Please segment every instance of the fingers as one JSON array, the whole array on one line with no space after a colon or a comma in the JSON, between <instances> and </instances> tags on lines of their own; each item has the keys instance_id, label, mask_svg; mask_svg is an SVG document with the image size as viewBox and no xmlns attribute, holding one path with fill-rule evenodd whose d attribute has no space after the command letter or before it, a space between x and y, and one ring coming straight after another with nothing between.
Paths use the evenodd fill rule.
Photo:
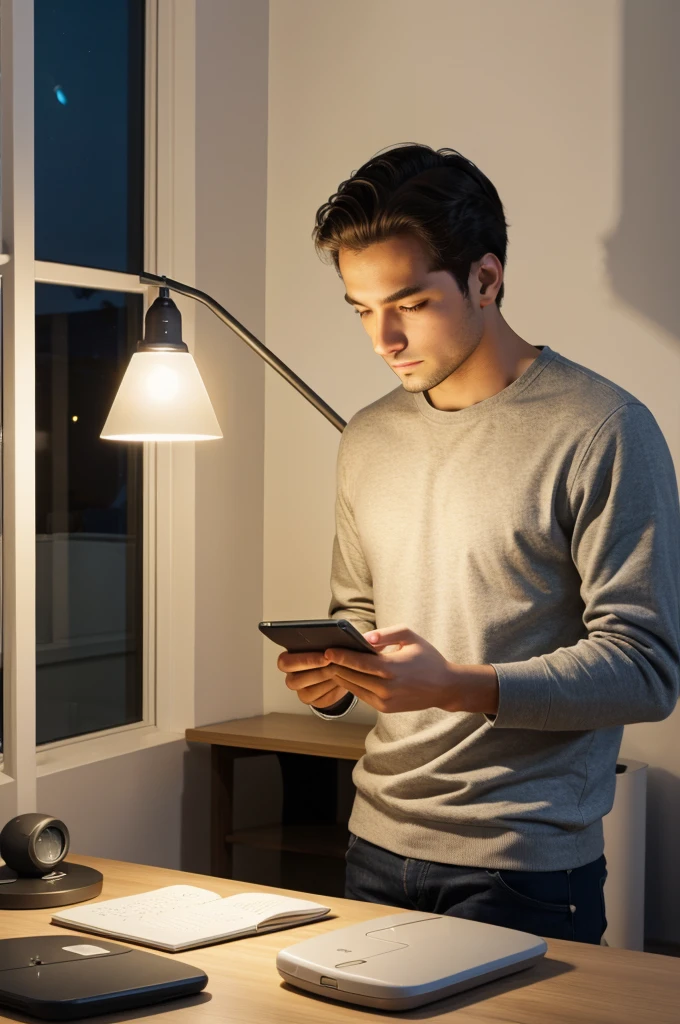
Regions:
<instances>
[{"instance_id":1,"label":"fingers","mask_svg":"<svg viewBox=\"0 0 680 1024\"><path fill-rule=\"evenodd\" d=\"M323 667L329 663L323 652L299 652L295 653L287 652L283 652L278 657L277 662L277 666L280 671L287 673L295 672Z\"/></svg>"},{"instance_id":2,"label":"fingers","mask_svg":"<svg viewBox=\"0 0 680 1024\"><path fill-rule=\"evenodd\" d=\"M312 669L304 671L291 672L286 675L286 684L288 688L297 691L322 683L330 683L337 685L334 681L336 671L335 667L326 666L325 668L316 669Z\"/></svg>"},{"instance_id":3,"label":"fingers","mask_svg":"<svg viewBox=\"0 0 680 1024\"><path fill-rule=\"evenodd\" d=\"M365 703L379 711L383 712L389 709L386 701L385 701L370 690L364 688L352 682L345 681L346 689Z\"/></svg>"},{"instance_id":4,"label":"fingers","mask_svg":"<svg viewBox=\"0 0 680 1024\"><path fill-rule=\"evenodd\" d=\"M343 685L359 687L365 692L369 692L379 699L384 699L389 696L390 688L384 678L380 678L376 676L369 676L363 672L358 672L346 666L333 665L336 679L342 681Z\"/></svg>"},{"instance_id":5,"label":"fingers","mask_svg":"<svg viewBox=\"0 0 680 1024\"><path fill-rule=\"evenodd\" d=\"M286 686L296 692L301 702L308 705L313 704L319 707L329 706L344 697L348 691L337 681L334 670L322 652L302 652L298 653L284 652L277 658L277 667L286 673Z\"/></svg>"},{"instance_id":6,"label":"fingers","mask_svg":"<svg viewBox=\"0 0 680 1024\"><path fill-rule=\"evenodd\" d=\"M381 659L373 654L365 654L348 649L337 649L329 648L325 653L330 662L337 666L345 666L362 673L378 677L387 678L390 670L388 665Z\"/></svg>"},{"instance_id":7,"label":"fingers","mask_svg":"<svg viewBox=\"0 0 680 1024\"><path fill-rule=\"evenodd\" d=\"M333 684L323 683L307 687L297 692L298 699L304 704L308 705L312 704L321 708L329 706L339 700L346 695L347 691L344 687L335 681Z\"/></svg>"},{"instance_id":8,"label":"fingers","mask_svg":"<svg viewBox=\"0 0 680 1024\"><path fill-rule=\"evenodd\" d=\"M403 644L412 643L419 638L411 629L404 624L396 625L373 630L368 633L363 634L375 646L381 646L395 644Z\"/></svg>"},{"instance_id":9,"label":"fingers","mask_svg":"<svg viewBox=\"0 0 680 1024\"><path fill-rule=\"evenodd\" d=\"M302 701L305 703L312 702L315 708L321 708L322 712L325 708L329 708L343 698L347 696L347 690L342 686L334 686L325 696L319 697L315 700L309 701ZM302 689L302 695L305 696L305 691ZM300 692L297 696L300 697Z\"/></svg>"}]
</instances>

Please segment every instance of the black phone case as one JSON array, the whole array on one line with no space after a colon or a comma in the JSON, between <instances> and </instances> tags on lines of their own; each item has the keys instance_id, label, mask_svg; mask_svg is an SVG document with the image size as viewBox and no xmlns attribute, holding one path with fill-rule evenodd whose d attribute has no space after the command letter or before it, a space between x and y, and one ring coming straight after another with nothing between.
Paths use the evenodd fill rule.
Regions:
<instances>
[{"instance_id":1,"label":"black phone case","mask_svg":"<svg viewBox=\"0 0 680 1024\"><path fill-rule=\"evenodd\" d=\"M262 633L292 654L307 651L317 651L322 652L328 648L345 648L365 653L377 653L358 631L346 620L329 620L310 620L267 622L261 622L258 627Z\"/></svg>"}]
</instances>

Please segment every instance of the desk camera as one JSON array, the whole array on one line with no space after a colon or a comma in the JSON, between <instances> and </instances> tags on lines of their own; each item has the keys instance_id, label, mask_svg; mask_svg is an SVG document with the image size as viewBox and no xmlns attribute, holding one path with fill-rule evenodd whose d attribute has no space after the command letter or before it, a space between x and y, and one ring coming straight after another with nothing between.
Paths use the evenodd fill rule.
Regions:
<instances>
[{"instance_id":1,"label":"desk camera","mask_svg":"<svg viewBox=\"0 0 680 1024\"><path fill-rule=\"evenodd\" d=\"M12 818L0 832L0 854L6 865L0 869L0 909L35 909L68 905L93 898L101 892L103 879L101 873L91 868L64 861L70 846L69 832L65 824L59 819L41 813L26 813Z\"/></svg>"}]
</instances>

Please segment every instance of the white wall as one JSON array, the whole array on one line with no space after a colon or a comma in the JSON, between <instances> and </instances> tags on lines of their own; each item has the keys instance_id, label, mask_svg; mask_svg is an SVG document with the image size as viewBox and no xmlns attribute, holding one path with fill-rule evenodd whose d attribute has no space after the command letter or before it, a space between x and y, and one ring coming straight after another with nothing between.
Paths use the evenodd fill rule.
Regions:
<instances>
[{"instance_id":1,"label":"white wall","mask_svg":"<svg viewBox=\"0 0 680 1024\"><path fill-rule=\"evenodd\" d=\"M224 435L223 439L196 446L195 691L195 721L197 725L262 714L262 652L257 624L262 618L262 557L264 458L264 363L206 308L199 307L196 320L196 357ZM268 0L198 0L196 34L196 286L210 294L264 343L267 122ZM197 801L186 812L182 825L186 852L181 865L208 872L209 828L208 812L209 750L192 743L185 760L185 782ZM237 825L242 825L242 809L238 803L235 810ZM256 787L257 770L247 776Z\"/></svg>"},{"instance_id":2,"label":"white wall","mask_svg":"<svg viewBox=\"0 0 680 1024\"><path fill-rule=\"evenodd\" d=\"M195 839L190 829L183 830L183 818L193 823L193 799L185 784L186 745L182 740L77 767L47 774L38 779L38 810L59 817L69 828L72 852L170 867L181 867L185 856L190 863L202 855L201 847L186 851L182 850L183 834L191 842Z\"/></svg>"},{"instance_id":3,"label":"white wall","mask_svg":"<svg viewBox=\"0 0 680 1024\"><path fill-rule=\"evenodd\" d=\"M315 256L310 236L316 210L348 175L381 148L407 141L454 147L478 163L499 189L511 225L504 316L530 344L544 344L602 373L636 394L655 414L680 466L680 318L675 280L680 148L673 106L680 82L672 41L678 37L680 7L671 0L572 0L564 4L539 0L488 0L481 6L457 0L345 0L340 5L306 0L271 0L270 25L266 328L269 345L346 419L398 383L373 350L353 311L342 301L342 281ZM267 369L263 612L268 619L326 615L333 525L334 464L339 434L286 385ZM658 940L680 941L680 893L676 873L680 855L680 711L663 723L628 728L623 752L651 764L647 935ZM264 709L301 711L275 667L276 650L264 641Z\"/></svg>"},{"instance_id":4,"label":"white wall","mask_svg":"<svg viewBox=\"0 0 680 1024\"><path fill-rule=\"evenodd\" d=\"M199 307L196 325L197 357L225 438L196 446L196 719L197 725L262 713L260 634L256 626L262 617L262 572L264 405L264 362L206 308ZM196 284L215 298L241 323L264 342L266 188L267 170L267 112L268 0L197 0Z\"/></svg>"}]
</instances>

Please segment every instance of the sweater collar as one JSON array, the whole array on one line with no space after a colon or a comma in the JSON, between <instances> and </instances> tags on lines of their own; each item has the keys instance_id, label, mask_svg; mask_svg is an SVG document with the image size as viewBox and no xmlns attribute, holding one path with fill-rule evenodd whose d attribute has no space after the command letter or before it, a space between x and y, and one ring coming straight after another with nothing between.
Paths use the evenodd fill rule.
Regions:
<instances>
[{"instance_id":1,"label":"sweater collar","mask_svg":"<svg viewBox=\"0 0 680 1024\"><path fill-rule=\"evenodd\" d=\"M424 392L409 393L418 411L427 419L435 423L450 425L469 422L496 410L500 406L510 401L534 381L551 360L558 354L548 346L534 346L539 350L539 354L522 374L501 391L471 406L458 410L442 410L431 407Z\"/></svg>"}]
</instances>

